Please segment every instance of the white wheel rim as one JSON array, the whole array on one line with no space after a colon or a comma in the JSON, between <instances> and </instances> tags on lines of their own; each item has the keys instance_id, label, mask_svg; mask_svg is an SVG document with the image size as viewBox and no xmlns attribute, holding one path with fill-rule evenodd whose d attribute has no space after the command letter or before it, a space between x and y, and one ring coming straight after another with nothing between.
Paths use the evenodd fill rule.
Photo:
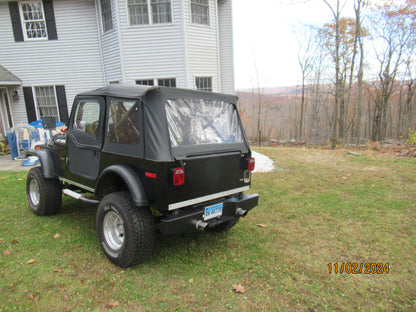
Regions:
<instances>
[{"instance_id":1,"label":"white wheel rim","mask_svg":"<svg viewBox=\"0 0 416 312\"><path fill-rule=\"evenodd\" d=\"M40 203L40 192L39 185L36 179L32 179L30 182L29 187L29 194L31 202L36 206Z\"/></svg>"},{"instance_id":2,"label":"white wheel rim","mask_svg":"<svg viewBox=\"0 0 416 312\"><path fill-rule=\"evenodd\" d=\"M124 242L124 223L120 216L113 211L110 211L105 214L103 225L103 229L105 240L109 247L115 251L118 251L122 246Z\"/></svg>"}]
</instances>

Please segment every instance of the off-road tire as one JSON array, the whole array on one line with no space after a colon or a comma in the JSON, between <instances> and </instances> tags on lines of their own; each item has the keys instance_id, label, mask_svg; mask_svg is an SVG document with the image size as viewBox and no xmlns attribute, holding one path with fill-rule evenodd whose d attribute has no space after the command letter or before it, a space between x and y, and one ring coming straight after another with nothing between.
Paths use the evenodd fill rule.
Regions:
<instances>
[{"instance_id":1,"label":"off-road tire","mask_svg":"<svg viewBox=\"0 0 416 312\"><path fill-rule=\"evenodd\" d=\"M51 215L59 213L61 207L62 199L62 195L60 183L57 179L50 179L44 178L40 167L35 167L30 169L28 173L26 184L26 188L29 205L33 212L37 215L42 216Z\"/></svg>"},{"instance_id":2,"label":"off-road tire","mask_svg":"<svg viewBox=\"0 0 416 312\"><path fill-rule=\"evenodd\" d=\"M233 219L222 223L214 227L207 229L211 232L217 232L215 233L225 232L229 230L237 224L240 218L238 217Z\"/></svg>"},{"instance_id":3,"label":"off-road tire","mask_svg":"<svg viewBox=\"0 0 416 312\"><path fill-rule=\"evenodd\" d=\"M103 251L109 260L116 265L124 268L132 266L143 262L151 256L153 250L155 239L155 228L153 215L148 207L135 207L133 202L129 193L124 191L107 194L101 201L98 208L96 221L99 240Z\"/></svg>"}]
</instances>

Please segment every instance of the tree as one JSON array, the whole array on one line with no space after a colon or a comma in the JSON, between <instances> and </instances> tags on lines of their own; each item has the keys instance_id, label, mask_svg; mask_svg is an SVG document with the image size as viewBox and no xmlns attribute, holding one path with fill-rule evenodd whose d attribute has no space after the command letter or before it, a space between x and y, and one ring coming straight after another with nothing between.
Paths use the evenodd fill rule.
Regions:
<instances>
[{"instance_id":1,"label":"tree","mask_svg":"<svg viewBox=\"0 0 416 312\"><path fill-rule=\"evenodd\" d=\"M300 140L304 139L303 138L303 133L306 105L306 98L305 94L306 90L306 82L313 70L313 66L315 59L316 50L317 50L316 46L314 43L315 34L311 28L307 28L300 42L300 46L298 54L298 62L301 69L301 107L300 112L299 131L298 135Z\"/></svg>"},{"instance_id":2,"label":"tree","mask_svg":"<svg viewBox=\"0 0 416 312\"><path fill-rule=\"evenodd\" d=\"M340 100L341 92L340 66L340 40L341 42L340 33L340 23L341 7L340 0L336 0L335 9L329 2L329 0L322 0L330 9L332 13L334 18L335 32L335 55L334 59L335 69L335 96L334 101L332 122L331 139L331 148L334 149L336 148L337 138L337 131L338 109Z\"/></svg>"},{"instance_id":3,"label":"tree","mask_svg":"<svg viewBox=\"0 0 416 312\"><path fill-rule=\"evenodd\" d=\"M361 35L361 9L364 0L354 0L354 6L356 25L356 40L358 40L360 57L358 73L358 90L357 109L356 144L359 145L361 137L361 128L362 108L363 86L364 61L364 48L363 39Z\"/></svg>"},{"instance_id":4,"label":"tree","mask_svg":"<svg viewBox=\"0 0 416 312\"><path fill-rule=\"evenodd\" d=\"M396 4L391 0L380 6L376 6L373 11L372 18L372 28L375 38L375 51L376 57L379 63L378 82L375 86L377 91L375 99L375 107L372 125L372 140L377 141L386 138L387 132L387 114L390 103L390 99L394 91L396 79L404 64L404 56L408 53L408 49L414 47L415 33L416 1L412 0L408 0L404 3Z\"/></svg>"}]
</instances>

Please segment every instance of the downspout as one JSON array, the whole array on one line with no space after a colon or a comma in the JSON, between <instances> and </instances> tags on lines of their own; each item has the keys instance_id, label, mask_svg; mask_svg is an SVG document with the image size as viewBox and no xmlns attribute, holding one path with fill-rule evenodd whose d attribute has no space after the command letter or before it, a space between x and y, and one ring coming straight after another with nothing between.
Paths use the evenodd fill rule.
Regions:
<instances>
[{"instance_id":1,"label":"downspout","mask_svg":"<svg viewBox=\"0 0 416 312\"><path fill-rule=\"evenodd\" d=\"M221 66L220 47L220 32L219 27L220 29L219 12L219 5L218 1L215 1L216 17L216 21L217 47L217 85L218 89L217 92L222 92L221 84L222 80L221 71Z\"/></svg>"},{"instance_id":2,"label":"downspout","mask_svg":"<svg viewBox=\"0 0 416 312\"><path fill-rule=\"evenodd\" d=\"M101 65L103 81L103 86L106 85L107 80L104 62L104 59L102 47L102 37L100 25L99 3L99 1L98 0L95 1L96 13L97 29L98 33L99 43L99 50L101 61Z\"/></svg>"},{"instance_id":3,"label":"downspout","mask_svg":"<svg viewBox=\"0 0 416 312\"><path fill-rule=\"evenodd\" d=\"M116 6L115 9L117 25L117 30L119 49L120 57L120 61L121 77L122 75L120 83L126 83L124 59L123 50L122 39L121 24L119 12L119 8L118 1L116 0L115 3Z\"/></svg>"},{"instance_id":4,"label":"downspout","mask_svg":"<svg viewBox=\"0 0 416 312\"><path fill-rule=\"evenodd\" d=\"M182 21L182 33L183 41L182 39L183 49L184 70L185 81L185 85L184 88L194 89L196 87L194 86L189 86L189 82L188 63L187 44L186 29L186 23L187 23L185 11L185 6L184 1L188 1L186 0L181 0Z\"/></svg>"}]
</instances>

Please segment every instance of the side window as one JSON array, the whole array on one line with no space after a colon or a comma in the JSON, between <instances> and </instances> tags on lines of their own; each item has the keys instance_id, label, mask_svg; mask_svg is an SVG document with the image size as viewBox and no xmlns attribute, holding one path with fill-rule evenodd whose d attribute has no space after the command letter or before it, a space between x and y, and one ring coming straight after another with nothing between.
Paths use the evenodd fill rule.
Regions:
<instances>
[{"instance_id":1,"label":"side window","mask_svg":"<svg viewBox=\"0 0 416 312\"><path fill-rule=\"evenodd\" d=\"M73 129L75 129L92 135L97 137L97 132L99 123L100 113L100 106L98 102L87 101L89 102L80 102L76 109L74 121L73 125Z\"/></svg>"},{"instance_id":2,"label":"side window","mask_svg":"<svg viewBox=\"0 0 416 312\"><path fill-rule=\"evenodd\" d=\"M130 100L110 100L109 111L107 142L111 143L128 144L132 145L138 144L140 139L139 124L139 107L138 102Z\"/></svg>"}]
</instances>

